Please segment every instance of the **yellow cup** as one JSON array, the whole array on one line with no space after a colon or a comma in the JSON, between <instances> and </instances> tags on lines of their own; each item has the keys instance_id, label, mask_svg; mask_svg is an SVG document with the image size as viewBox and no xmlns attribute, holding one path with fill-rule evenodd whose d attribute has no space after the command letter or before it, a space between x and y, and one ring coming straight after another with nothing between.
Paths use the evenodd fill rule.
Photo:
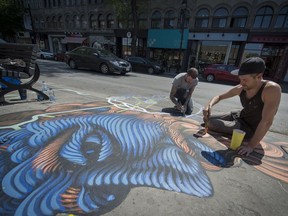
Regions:
<instances>
[{"instance_id":1,"label":"yellow cup","mask_svg":"<svg viewBox=\"0 0 288 216\"><path fill-rule=\"evenodd\" d=\"M235 150L240 146L243 140L246 133L243 131L239 129L234 129L233 131L230 147L230 149Z\"/></svg>"}]
</instances>

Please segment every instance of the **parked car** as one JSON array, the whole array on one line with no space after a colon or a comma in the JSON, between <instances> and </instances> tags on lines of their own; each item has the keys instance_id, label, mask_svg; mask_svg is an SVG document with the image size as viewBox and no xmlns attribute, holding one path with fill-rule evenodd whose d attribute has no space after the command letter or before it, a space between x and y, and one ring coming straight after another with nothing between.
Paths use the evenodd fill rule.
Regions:
<instances>
[{"instance_id":1,"label":"parked car","mask_svg":"<svg viewBox=\"0 0 288 216\"><path fill-rule=\"evenodd\" d=\"M48 50L39 50L37 53L37 58L46 59L48 59L53 60L54 58L54 54Z\"/></svg>"},{"instance_id":2,"label":"parked car","mask_svg":"<svg viewBox=\"0 0 288 216\"><path fill-rule=\"evenodd\" d=\"M130 63L116 56L112 53L108 51L103 49L99 49L83 46L81 47L75 48L74 50L65 53L65 60L68 65L73 69L82 68L88 68L94 70L99 71L104 74L110 73L114 73L125 74L133 70Z\"/></svg>"},{"instance_id":3,"label":"parked car","mask_svg":"<svg viewBox=\"0 0 288 216\"><path fill-rule=\"evenodd\" d=\"M146 72L150 74L154 74L152 73L159 74L165 72L164 68L159 64L148 59L140 57L138 57L130 56L126 58L128 62L132 65L132 70L136 72Z\"/></svg>"},{"instance_id":4,"label":"parked car","mask_svg":"<svg viewBox=\"0 0 288 216\"><path fill-rule=\"evenodd\" d=\"M232 65L218 64L210 64L212 65L208 65L203 71L203 76L208 82L219 81L226 81L235 83L239 83L240 82L238 76L231 74L231 70L232 71L239 68L237 67Z\"/></svg>"}]
</instances>

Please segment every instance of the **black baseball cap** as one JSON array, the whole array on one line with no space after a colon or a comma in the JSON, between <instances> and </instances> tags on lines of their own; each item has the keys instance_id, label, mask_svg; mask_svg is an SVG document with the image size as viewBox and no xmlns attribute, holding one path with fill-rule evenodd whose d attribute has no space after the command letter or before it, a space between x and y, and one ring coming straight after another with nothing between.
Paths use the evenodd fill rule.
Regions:
<instances>
[{"instance_id":1,"label":"black baseball cap","mask_svg":"<svg viewBox=\"0 0 288 216\"><path fill-rule=\"evenodd\" d=\"M243 75L259 73L264 73L265 69L266 69L265 62L262 58L258 57L252 57L245 59L241 64L240 69L233 70L231 73L231 74L238 75Z\"/></svg>"}]
</instances>

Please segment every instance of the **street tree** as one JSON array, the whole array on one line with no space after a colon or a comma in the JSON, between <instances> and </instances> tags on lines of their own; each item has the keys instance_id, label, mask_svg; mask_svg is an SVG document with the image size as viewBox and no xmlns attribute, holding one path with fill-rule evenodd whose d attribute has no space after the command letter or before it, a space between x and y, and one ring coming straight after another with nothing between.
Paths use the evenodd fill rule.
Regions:
<instances>
[{"instance_id":1,"label":"street tree","mask_svg":"<svg viewBox=\"0 0 288 216\"><path fill-rule=\"evenodd\" d=\"M138 33L139 29L138 20L139 8L142 8L137 0L111 0L111 4L112 3L115 10L117 19L119 20L123 28L130 29L131 27L132 31L131 38L132 38L131 43L131 55L135 55L136 53L136 45L138 37Z\"/></svg>"},{"instance_id":2,"label":"street tree","mask_svg":"<svg viewBox=\"0 0 288 216\"><path fill-rule=\"evenodd\" d=\"M1 0L0 3L0 27L1 25L0 31L5 39L5 37L12 38L17 32L23 30L23 22L24 8L21 4L20 6L16 1L8 0Z\"/></svg>"}]
</instances>

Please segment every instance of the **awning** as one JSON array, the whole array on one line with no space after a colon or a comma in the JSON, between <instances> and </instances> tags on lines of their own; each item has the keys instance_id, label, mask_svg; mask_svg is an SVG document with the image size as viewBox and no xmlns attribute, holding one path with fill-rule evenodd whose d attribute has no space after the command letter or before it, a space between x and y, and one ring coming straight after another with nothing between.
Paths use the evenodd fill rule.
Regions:
<instances>
[{"instance_id":1,"label":"awning","mask_svg":"<svg viewBox=\"0 0 288 216\"><path fill-rule=\"evenodd\" d=\"M62 39L62 43L64 44L71 43L81 44L88 38L78 37L64 37L66 38Z\"/></svg>"}]
</instances>

